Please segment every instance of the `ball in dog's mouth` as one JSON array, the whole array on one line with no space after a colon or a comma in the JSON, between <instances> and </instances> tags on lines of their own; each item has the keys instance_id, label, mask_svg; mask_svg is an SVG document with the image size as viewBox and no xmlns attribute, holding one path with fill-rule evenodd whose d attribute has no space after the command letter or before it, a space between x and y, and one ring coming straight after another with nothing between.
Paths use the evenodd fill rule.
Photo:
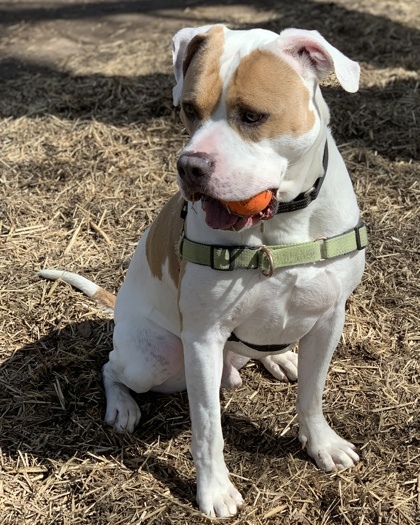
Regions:
<instances>
[{"instance_id":1,"label":"ball in dog's mouth","mask_svg":"<svg viewBox=\"0 0 420 525\"><path fill-rule=\"evenodd\" d=\"M221 200L205 195L201 195L202 208L206 214L206 224L214 229L231 230L236 231L253 226L263 220L268 220L276 213L277 207L277 201L275 197L275 190L266 190L248 199L240 201L229 201Z\"/></svg>"},{"instance_id":2,"label":"ball in dog's mouth","mask_svg":"<svg viewBox=\"0 0 420 525\"><path fill-rule=\"evenodd\" d=\"M220 202L226 206L231 212L235 213L240 216L246 217L250 217L266 209L269 204L271 200L273 195L270 190L266 190L250 198L244 200L238 201L230 201L220 200Z\"/></svg>"}]
</instances>

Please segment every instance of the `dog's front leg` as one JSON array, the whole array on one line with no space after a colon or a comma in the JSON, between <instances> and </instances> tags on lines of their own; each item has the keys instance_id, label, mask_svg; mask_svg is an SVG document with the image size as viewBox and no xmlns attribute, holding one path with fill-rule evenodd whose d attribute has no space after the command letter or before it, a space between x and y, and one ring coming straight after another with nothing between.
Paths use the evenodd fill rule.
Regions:
<instances>
[{"instance_id":1,"label":"dog's front leg","mask_svg":"<svg viewBox=\"0 0 420 525\"><path fill-rule=\"evenodd\" d=\"M224 444L221 425L220 404L220 388L223 366L223 349L225 340L212 334L184 334L183 337L186 377L192 424L192 452L197 474L197 500L200 510L209 516L226 517L236 514L243 501L240 494L231 482L224 460L223 452Z\"/></svg>"},{"instance_id":2,"label":"dog's front leg","mask_svg":"<svg viewBox=\"0 0 420 525\"><path fill-rule=\"evenodd\" d=\"M315 461L318 467L327 472L353 467L359 460L353 445L336 434L325 420L322 409L322 397L328 368L334 351L339 341L344 324L345 309L344 304L338 306L330 317L321 319L306 337L300 341L298 371L299 376L297 409L299 418L299 438L303 447L306 447L308 453Z\"/></svg>"}]
</instances>

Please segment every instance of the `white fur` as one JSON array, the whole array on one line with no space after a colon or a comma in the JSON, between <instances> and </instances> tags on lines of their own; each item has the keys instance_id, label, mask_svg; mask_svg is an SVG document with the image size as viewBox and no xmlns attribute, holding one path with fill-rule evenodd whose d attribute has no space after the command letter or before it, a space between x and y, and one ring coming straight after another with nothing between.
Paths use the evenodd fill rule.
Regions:
<instances>
[{"instance_id":1,"label":"white fur","mask_svg":"<svg viewBox=\"0 0 420 525\"><path fill-rule=\"evenodd\" d=\"M326 422L322 410L322 395L329 363L342 332L346 300L360 280L364 266L364 252L358 252L332 260L279 270L269 279L256 270L215 271L208 267L187 263L177 291L165 264L161 280L153 276L145 255L146 233L137 248L116 302L114 348L103 370L107 401L106 421L118 431L125 429L131 432L140 419L140 410L127 389L142 392L152 389L169 393L187 386L192 420L192 451L197 473L197 499L200 509L210 516L226 517L235 514L242 504L242 497L230 480L224 460L219 398L220 384L232 388L241 385L239 370L250 358L260 359L266 368L280 380L295 380L299 371L297 407L300 427L299 439L320 469L328 471L352 466L359 460L352 445L339 437ZM322 170L322 156L326 139L330 148L328 172L318 198L307 209L275 216L264 223L238 232L215 230L206 225L204 213L198 202L187 214L186 229L189 239L202 243L236 245L272 245L302 242L342 233L358 224L359 211L346 167L328 129L329 111L316 84L320 77L333 68L345 89L355 91L358 79L358 68L314 31L287 30L280 35L261 30L235 32L225 29L225 47L219 67L225 85L242 57L257 47L269 48L285 57L300 75L303 84L312 94L310 103L316 114L315 126L300 138L283 136L257 143L244 143L226 122L223 96L216 114L200 127L184 150L206 152L217 157L217 169L209 182L211 193L221 199L232 200L274 187L280 200L289 200L310 187ZM175 105L182 99L182 59L191 38L210 27L184 29L174 37ZM242 340L262 344L299 343L299 365L291 347L274 355L263 355L240 343L227 342L227 338L233 330ZM298 51L303 47L312 60L302 59Z\"/></svg>"},{"instance_id":2,"label":"white fur","mask_svg":"<svg viewBox=\"0 0 420 525\"><path fill-rule=\"evenodd\" d=\"M59 270L45 269L37 272L39 276L48 279L55 280L60 279L64 281L85 293L87 296L92 297L96 294L99 289L99 286L91 281L77 274L65 271Z\"/></svg>"}]
</instances>

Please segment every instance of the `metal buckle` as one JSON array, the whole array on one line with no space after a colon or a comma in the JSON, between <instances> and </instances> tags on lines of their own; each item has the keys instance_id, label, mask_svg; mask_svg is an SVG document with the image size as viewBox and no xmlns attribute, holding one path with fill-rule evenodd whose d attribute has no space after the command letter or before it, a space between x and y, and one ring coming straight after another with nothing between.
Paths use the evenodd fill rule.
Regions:
<instances>
[{"instance_id":1,"label":"metal buckle","mask_svg":"<svg viewBox=\"0 0 420 525\"><path fill-rule=\"evenodd\" d=\"M315 185L314 187L313 185L312 187L308 189L308 190L303 193L303 195L305 198L311 195L316 189Z\"/></svg>"},{"instance_id":2,"label":"metal buckle","mask_svg":"<svg viewBox=\"0 0 420 525\"><path fill-rule=\"evenodd\" d=\"M262 268L261 271L262 275L267 276L265 277L270 277L273 275L274 271L274 263L272 255L270 251L267 247L266 245L261 245L260 247L259 245L259 250L263 252L266 255L269 262L270 267L268 272L265 272Z\"/></svg>"},{"instance_id":3,"label":"metal buckle","mask_svg":"<svg viewBox=\"0 0 420 525\"><path fill-rule=\"evenodd\" d=\"M365 248L365 246L363 246L361 240L360 231L363 227L364 226L363 223L359 223L354 229L357 249L359 251Z\"/></svg>"}]
</instances>

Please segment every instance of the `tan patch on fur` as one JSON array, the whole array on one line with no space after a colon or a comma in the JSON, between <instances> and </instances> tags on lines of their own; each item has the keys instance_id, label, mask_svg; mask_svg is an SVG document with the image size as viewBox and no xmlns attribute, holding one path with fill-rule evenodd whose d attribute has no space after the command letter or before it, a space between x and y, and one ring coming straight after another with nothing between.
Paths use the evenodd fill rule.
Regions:
<instances>
[{"instance_id":1,"label":"tan patch on fur","mask_svg":"<svg viewBox=\"0 0 420 525\"><path fill-rule=\"evenodd\" d=\"M287 62L268 50L257 49L244 57L233 75L227 90L226 101L228 119L233 128L245 139L255 141L286 135L297 137L309 131L315 124L315 113L309 109L310 94L299 76ZM248 125L241 122L240 117L245 110L268 115L267 119L258 125Z\"/></svg>"},{"instance_id":2,"label":"tan patch on fur","mask_svg":"<svg viewBox=\"0 0 420 525\"><path fill-rule=\"evenodd\" d=\"M224 35L224 29L220 26L215 26L203 35L197 35L190 43L187 50L184 62L184 82L182 96L182 101L190 103L195 107L199 114L199 120L204 120L208 119L218 104L221 98L223 83L220 74L220 59L223 53ZM181 118L188 131L191 133L195 126L186 118L181 108Z\"/></svg>"},{"instance_id":3,"label":"tan patch on fur","mask_svg":"<svg viewBox=\"0 0 420 525\"><path fill-rule=\"evenodd\" d=\"M99 304L105 308L113 311L115 307L116 296L109 292L101 288L99 288L95 294L94 293L93 297L97 302Z\"/></svg>"},{"instance_id":4,"label":"tan patch on fur","mask_svg":"<svg viewBox=\"0 0 420 525\"><path fill-rule=\"evenodd\" d=\"M180 261L175 248L176 244L179 240L182 229L182 221L180 214L183 205L183 201L179 193L178 193L169 200L153 223L148 233L146 244L146 255L152 275L157 279L162 280L164 263L168 260L169 274L175 285L178 287L180 272Z\"/></svg>"}]
</instances>

